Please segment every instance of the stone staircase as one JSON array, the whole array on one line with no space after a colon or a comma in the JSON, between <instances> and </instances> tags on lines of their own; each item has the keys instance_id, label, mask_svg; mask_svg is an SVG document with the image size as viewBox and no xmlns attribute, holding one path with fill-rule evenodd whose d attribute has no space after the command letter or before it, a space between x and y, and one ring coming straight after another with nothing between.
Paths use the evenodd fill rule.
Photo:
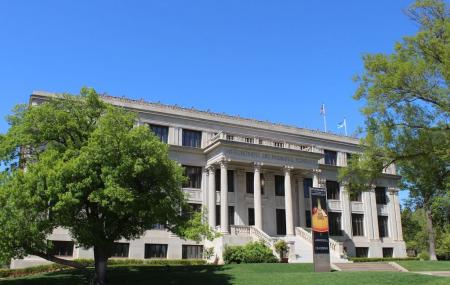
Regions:
<instances>
[{"instance_id":1,"label":"stone staircase","mask_svg":"<svg viewBox=\"0 0 450 285\"><path fill-rule=\"evenodd\" d=\"M334 267L339 270L342 271L383 271L400 272L401 270L393 265L387 262L361 262L357 263L333 263Z\"/></svg>"},{"instance_id":2,"label":"stone staircase","mask_svg":"<svg viewBox=\"0 0 450 285\"><path fill-rule=\"evenodd\" d=\"M295 243L297 244L300 252L303 252L303 255L297 256L298 261L291 261L294 262L313 262L312 241L312 236L311 232L305 229L300 227L295 227L295 237L300 241ZM343 246L342 243L336 241L330 238L329 240L330 254L330 261L333 263L337 262L338 263L346 263L348 262L347 258L344 254Z\"/></svg>"},{"instance_id":3,"label":"stone staircase","mask_svg":"<svg viewBox=\"0 0 450 285\"><path fill-rule=\"evenodd\" d=\"M289 263L313 263L312 236L311 232L303 228L299 227L295 228L295 236L276 237L272 237L265 233L264 231L260 230L253 226L237 225L232 225L230 228L230 234L227 238L231 244L241 244L245 241L261 241L273 250L274 255L278 257L278 253L274 250L274 243L279 239L285 240L288 244L290 249L289 252ZM349 262L343 253L343 248L342 244L330 238L330 261L333 263L344 263Z\"/></svg>"}]
</instances>

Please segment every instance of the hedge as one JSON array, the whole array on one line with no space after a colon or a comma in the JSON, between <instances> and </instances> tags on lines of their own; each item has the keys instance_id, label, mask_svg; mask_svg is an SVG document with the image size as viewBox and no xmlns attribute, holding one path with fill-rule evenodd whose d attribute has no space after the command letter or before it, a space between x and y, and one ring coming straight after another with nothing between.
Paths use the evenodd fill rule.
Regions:
<instances>
[{"instance_id":1,"label":"hedge","mask_svg":"<svg viewBox=\"0 0 450 285\"><path fill-rule=\"evenodd\" d=\"M224 262L227 264L234 263L274 263L278 261L274 255L271 249L264 244L260 242L251 242L243 246L226 246L223 255Z\"/></svg>"},{"instance_id":2,"label":"hedge","mask_svg":"<svg viewBox=\"0 0 450 285\"><path fill-rule=\"evenodd\" d=\"M415 260L419 260L419 258L418 257L414 257L396 258L362 258L354 257L350 257L347 259L356 263L359 262L383 262L398 261Z\"/></svg>"},{"instance_id":3,"label":"hedge","mask_svg":"<svg viewBox=\"0 0 450 285\"><path fill-rule=\"evenodd\" d=\"M207 260L197 259L184 259L180 260L162 259L108 259L108 265L114 266L137 265L162 266L194 265L205 265ZM53 264L35 266L21 269L0 269L0 278L14 277L18 277L30 275L35 274L51 272L62 270L73 269L70 267L58 264L52 263ZM88 267L94 267L94 259L76 259L72 261L74 261Z\"/></svg>"}]
</instances>

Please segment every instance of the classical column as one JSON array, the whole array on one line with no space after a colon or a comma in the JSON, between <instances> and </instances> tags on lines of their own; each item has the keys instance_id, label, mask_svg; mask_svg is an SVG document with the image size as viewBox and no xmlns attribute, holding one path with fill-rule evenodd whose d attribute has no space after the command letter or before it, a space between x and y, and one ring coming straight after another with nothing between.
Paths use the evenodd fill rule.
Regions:
<instances>
[{"instance_id":1,"label":"classical column","mask_svg":"<svg viewBox=\"0 0 450 285\"><path fill-rule=\"evenodd\" d=\"M215 180L215 168L213 165L209 165L208 168L209 175L208 176L208 222L210 227L215 228L216 224L216 212L215 214L216 206L216 201Z\"/></svg>"},{"instance_id":2,"label":"classical column","mask_svg":"<svg viewBox=\"0 0 450 285\"><path fill-rule=\"evenodd\" d=\"M400 203L399 194L398 190L396 190L394 196L394 201L396 218L397 226L397 238L399 241L403 241L403 235L401 218L401 214Z\"/></svg>"},{"instance_id":3,"label":"classical column","mask_svg":"<svg viewBox=\"0 0 450 285\"><path fill-rule=\"evenodd\" d=\"M375 187L373 187L373 189L368 193L370 193L369 197L370 196L372 211L372 215L371 219L373 227L373 239L377 240L381 237L379 236L378 217L378 212L376 200Z\"/></svg>"},{"instance_id":4,"label":"classical column","mask_svg":"<svg viewBox=\"0 0 450 285\"><path fill-rule=\"evenodd\" d=\"M220 163L220 167L221 181L220 194L221 199L220 204L221 214L220 218L221 222L221 232L224 233L228 233L229 231L228 218L228 185L227 168L227 164L224 160Z\"/></svg>"},{"instance_id":5,"label":"classical column","mask_svg":"<svg viewBox=\"0 0 450 285\"><path fill-rule=\"evenodd\" d=\"M388 189L388 194L387 192L388 198L388 206L387 204L388 210L388 217L389 231L389 235L392 239L393 240L398 240L397 230L397 226L395 208L395 202L394 198L395 194L393 189Z\"/></svg>"},{"instance_id":6,"label":"classical column","mask_svg":"<svg viewBox=\"0 0 450 285\"><path fill-rule=\"evenodd\" d=\"M313 187L320 187L320 176L321 170L319 169L313 169Z\"/></svg>"},{"instance_id":7,"label":"classical column","mask_svg":"<svg viewBox=\"0 0 450 285\"><path fill-rule=\"evenodd\" d=\"M305 205L305 201L304 190L303 180L304 178L300 176L299 178L298 176L298 196L299 208L298 212L299 212L300 223L300 227L304 228L305 227L306 227Z\"/></svg>"},{"instance_id":8,"label":"classical column","mask_svg":"<svg viewBox=\"0 0 450 285\"><path fill-rule=\"evenodd\" d=\"M291 173L292 167L286 166L285 168L284 166L285 179L284 183L285 189L285 203L286 225L286 234L291 236L294 235L293 216L292 196L291 177Z\"/></svg>"},{"instance_id":9,"label":"classical column","mask_svg":"<svg viewBox=\"0 0 450 285\"><path fill-rule=\"evenodd\" d=\"M350 196L347 187L346 183L341 183L340 190L341 190L342 198L341 197L342 205L342 213L343 229L345 236L346 237L350 239L352 238L352 234L351 215L351 207Z\"/></svg>"},{"instance_id":10,"label":"classical column","mask_svg":"<svg viewBox=\"0 0 450 285\"><path fill-rule=\"evenodd\" d=\"M254 207L255 223L255 227L261 230L262 230L262 215L261 194L261 184L260 175L261 167L261 163L255 163L254 166Z\"/></svg>"}]
</instances>

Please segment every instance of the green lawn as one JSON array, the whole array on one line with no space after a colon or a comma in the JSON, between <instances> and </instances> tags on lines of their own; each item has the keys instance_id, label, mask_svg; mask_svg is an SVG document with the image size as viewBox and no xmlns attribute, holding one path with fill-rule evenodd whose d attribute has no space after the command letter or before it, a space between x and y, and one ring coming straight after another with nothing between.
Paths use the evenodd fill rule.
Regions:
<instances>
[{"instance_id":1,"label":"green lawn","mask_svg":"<svg viewBox=\"0 0 450 285\"><path fill-rule=\"evenodd\" d=\"M346 272L312 273L312 264L244 264L242 265L210 266L174 266L168 267L146 266L121 266L111 267L109 271L109 284L145 284L222 285L234 284L247 285L262 285L266 284L283 285L297 284L320 285L324 284L337 285L403 285L426 284L433 285L449 285L450 278L429 276L410 273L382 272ZM74 270L62 272L57 272L14 279L2 280L0 284L11 285L24 284L28 285L43 284L62 284L66 285L81 284L86 284L88 279L87 274Z\"/></svg>"},{"instance_id":2,"label":"green lawn","mask_svg":"<svg viewBox=\"0 0 450 285\"><path fill-rule=\"evenodd\" d=\"M450 271L450 261L421 261L410 260L406 261L396 261L397 263L406 269L410 271Z\"/></svg>"}]
</instances>

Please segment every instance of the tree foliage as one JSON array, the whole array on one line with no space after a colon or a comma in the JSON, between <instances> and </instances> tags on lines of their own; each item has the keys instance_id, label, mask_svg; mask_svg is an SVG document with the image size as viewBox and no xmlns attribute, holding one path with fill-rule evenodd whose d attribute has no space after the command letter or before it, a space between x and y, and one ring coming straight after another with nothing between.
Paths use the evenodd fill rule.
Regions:
<instances>
[{"instance_id":1,"label":"tree foliage","mask_svg":"<svg viewBox=\"0 0 450 285\"><path fill-rule=\"evenodd\" d=\"M359 86L353 98L366 102L362 111L366 118L365 127L366 134L362 142L364 149L362 155L352 157L349 166L338 173L340 180L347 181L352 191L364 191L371 187L386 167L395 164L403 178L403 186L410 191L412 198L416 199L418 206L423 207L428 211L429 221L430 243L433 243L432 207L436 202L445 205L449 192L450 131L449 124L450 99L448 85L450 78L450 43L450 21L448 8L442 0L418 0L406 11L410 18L418 24L418 31L415 35L406 37L395 45L393 54L370 54L363 56L365 72L356 78Z\"/></svg>"},{"instance_id":2,"label":"tree foliage","mask_svg":"<svg viewBox=\"0 0 450 285\"><path fill-rule=\"evenodd\" d=\"M20 105L8 119L11 126L7 133L0 136L0 160L6 166L0 177L0 259L5 261L11 258L20 258L28 254L34 254L58 262L62 261L48 254L51 244L47 243L47 237L56 227L66 228L78 245L88 248L93 246L96 268L105 268L114 240L138 238L155 224L164 224L173 232L183 237L199 240L204 236L212 237L199 214L191 221L180 213L189 207L181 187L184 178L182 167L168 158L168 146L157 139L147 126L136 126L136 116L128 111L102 103L95 90L83 88L80 96L62 95L36 106ZM104 282L104 272L97 271L98 283Z\"/></svg>"}]
</instances>

